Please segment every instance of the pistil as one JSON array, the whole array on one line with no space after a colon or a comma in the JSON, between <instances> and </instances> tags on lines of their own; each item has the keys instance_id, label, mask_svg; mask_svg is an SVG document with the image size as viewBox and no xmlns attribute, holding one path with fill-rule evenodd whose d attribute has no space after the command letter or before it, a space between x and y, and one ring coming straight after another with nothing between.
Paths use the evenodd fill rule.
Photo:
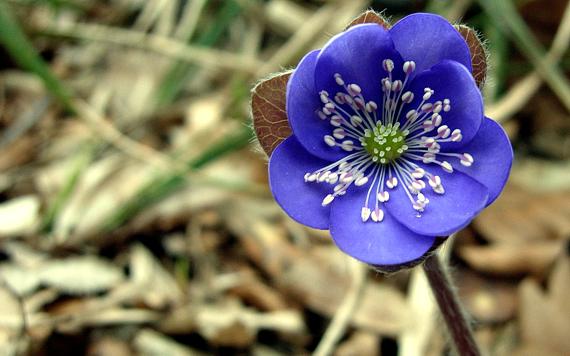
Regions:
<instances>
[{"instance_id":1,"label":"pistil","mask_svg":"<svg viewBox=\"0 0 570 356\"><path fill-rule=\"evenodd\" d=\"M406 92L406 86L411 79L416 66L412 60L403 63L402 70L405 77L403 81L393 78L394 62L388 58L381 63L388 76L381 80L381 89L383 93L381 112L376 101L366 101L359 85L355 83L346 83L341 74L334 74L335 83L342 89L331 98L327 91L321 91L319 95L323 106L317 113L320 120L328 120L333 128L331 134L323 137L324 142L331 147L337 147L347 152L352 152L342 159L326 167L305 175L305 182L329 183L334 186L332 192L324 197L321 205L326 206L332 203L336 197L346 194L349 187L353 184L358 187L369 185L365 200L361 209L361 218L364 223L369 220L380 222L385 218L381 206L390 199L389 190L396 189L400 183L414 210L421 214L430 202L422 190L430 187L435 194L445 194L441 177L433 174L420 167L416 162L439 165L445 172L453 173L453 165L440 157L456 158L462 166L469 167L474 163L474 158L468 153L449 153L441 152L441 142L459 142L462 138L461 130L451 128L443 122L443 115L453 109L449 98L433 101L432 97L437 93L432 89L426 86L421 93ZM417 95L421 100L414 108L410 106Z\"/></svg>"}]
</instances>

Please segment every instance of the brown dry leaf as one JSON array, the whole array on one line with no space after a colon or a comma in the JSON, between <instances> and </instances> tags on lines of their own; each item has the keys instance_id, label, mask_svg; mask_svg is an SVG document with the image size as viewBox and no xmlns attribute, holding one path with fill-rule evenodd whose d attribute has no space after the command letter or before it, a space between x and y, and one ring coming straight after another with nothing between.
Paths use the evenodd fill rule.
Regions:
<instances>
[{"instance_id":1,"label":"brown dry leaf","mask_svg":"<svg viewBox=\"0 0 570 356\"><path fill-rule=\"evenodd\" d=\"M309 308L329 317L335 313L349 287L351 277L346 268L346 257L334 246L322 247L332 249L332 253L323 253L322 249L314 248L308 251L300 249L288 241L285 231L276 225L267 223L267 217L263 218L258 211L243 203L228 207L229 211L223 216L228 226L240 240L249 258L274 279L275 283L282 289L292 295ZM369 283L364 290L361 303L353 318L353 325L379 333L394 335L404 328L411 318L403 294L390 285Z\"/></svg>"},{"instance_id":2,"label":"brown dry leaf","mask_svg":"<svg viewBox=\"0 0 570 356\"><path fill-rule=\"evenodd\" d=\"M22 314L20 302L13 293L6 288L0 287L0 355L13 355L24 354L21 349L23 345L27 340L21 329L26 321Z\"/></svg>"},{"instance_id":3,"label":"brown dry leaf","mask_svg":"<svg viewBox=\"0 0 570 356\"><path fill-rule=\"evenodd\" d=\"M559 306L564 315L570 316L570 294L570 258L566 257L559 260L551 274L549 280L549 291L552 302Z\"/></svg>"},{"instance_id":4,"label":"brown dry leaf","mask_svg":"<svg viewBox=\"0 0 570 356\"><path fill-rule=\"evenodd\" d=\"M287 305L287 302L282 295L277 292L277 291L266 284L251 271L243 281L234 287L230 289L230 292L251 305L255 306L257 309L265 311L273 311L286 309Z\"/></svg>"},{"instance_id":5,"label":"brown dry leaf","mask_svg":"<svg viewBox=\"0 0 570 356\"><path fill-rule=\"evenodd\" d=\"M474 221L475 228L489 241L514 244L554 238L558 239L570 237L570 192L539 193L520 188L513 184L508 184L499 199L480 214Z\"/></svg>"},{"instance_id":6,"label":"brown dry leaf","mask_svg":"<svg viewBox=\"0 0 570 356\"><path fill-rule=\"evenodd\" d=\"M473 76L478 86L481 87L483 86L486 78L487 66L487 56L485 48L482 41L477 34L475 30L467 26L463 25L456 25L455 27L463 37L467 43L469 47L471 54L471 59L473 71Z\"/></svg>"},{"instance_id":7,"label":"brown dry leaf","mask_svg":"<svg viewBox=\"0 0 570 356\"><path fill-rule=\"evenodd\" d=\"M130 259L130 287L136 291L136 295L147 305L156 309L165 308L170 304L174 304L183 298L183 293L173 277L162 265L150 251L140 244L136 244L132 249Z\"/></svg>"},{"instance_id":8,"label":"brown dry leaf","mask_svg":"<svg viewBox=\"0 0 570 356\"><path fill-rule=\"evenodd\" d=\"M161 319L162 315L160 313L138 308L127 308L118 307L110 309L100 310L96 312L92 312L86 313L68 321L59 324L58 329L63 332L73 332L89 326L102 326L138 324L146 324L156 322Z\"/></svg>"},{"instance_id":9,"label":"brown dry leaf","mask_svg":"<svg viewBox=\"0 0 570 356\"><path fill-rule=\"evenodd\" d=\"M0 171L6 171L12 168L25 165L27 163L32 160L36 152L38 145L37 140L30 136L23 136L2 149L0 149Z\"/></svg>"},{"instance_id":10,"label":"brown dry leaf","mask_svg":"<svg viewBox=\"0 0 570 356\"><path fill-rule=\"evenodd\" d=\"M202 353L187 347L165 336L150 329L143 329L137 333L133 341L134 347L139 355L146 356L162 355L185 356L193 356L202 355Z\"/></svg>"},{"instance_id":11,"label":"brown dry leaf","mask_svg":"<svg viewBox=\"0 0 570 356\"><path fill-rule=\"evenodd\" d=\"M21 296L30 294L37 289L41 282L37 271L31 268L28 268L11 263L0 265L0 273L3 277L4 281L10 288L13 292Z\"/></svg>"},{"instance_id":12,"label":"brown dry leaf","mask_svg":"<svg viewBox=\"0 0 570 356\"><path fill-rule=\"evenodd\" d=\"M82 294L93 293L108 290L121 282L124 278L122 271L118 266L100 258L87 255L63 259L54 259L49 261L42 265L36 272L40 281L44 284L55 288L63 292L73 294Z\"/></svg>"},{"instance_id":13,"label":"brown dry leaf","mask_svg":"<svg viewBox=\"0 0 570 356\"><path fill-rule=\"evenodd\" d=\"M563 249L565 244L564 241L528 241L530 242L516 244L498 243L492 244L488 246L463 246L459 247L458 252L459 256L465 260L471 267L479 271L495 275L515 276L523 274L532 274L538 276L544 275L546 271L556 259Z\"/></svg>"},{"instance_id":14,"label":"brown dry leaf","mask_svg":"<svg viewBox=\"0 0 570 356\"><path fill-rule=\"evenodd\" d=\"M566 197L567 202L570 195L570 160L551 160L535 158L526 158L517 163L513 168L510 181L515 184L534 192L541 193L552 193L556 192L559 195ZM567 150L565 147L569 147L566 142L562 142L551 137L547 138L555 145L559 145L558 149ZM567 136L564 140L569 140L570 136L565 133L570 132L560 128L553 128L552 130L556 131L560 134ZM537 184L536 177L540 177L540 184ZM569 117L564 117L566 121L570 122ZM549 114L541 114L540 115L545 115L550 118ZM536 142L532 146L539 146ZM570 203L566 206L570 209Z\"/></svg>"},{"instance_id":15,"label":"brown dry leaf","mask_svg":"<svg viewBox=\"0 0 570 356\"><path fill-rule=\"evenodd\" d=\"M356 331L353 335L340 345L334 354L336 356L356 356L361 355L376 356L380 354L379 345L380 347L379 339L378 335L369 332L363 331Z\"/></svg>"},{"instance_id":16,"label":"brown dry leaf","mask_svg":"<svg viewBox=\"0 0 570 356\"><path fill-rule=\"evenodd\" d=\"M132 354L128 344L124 341L114 337L106 336L99 339L93 341L89 346L87 350L87 356L109 355L118 356L128 356Z\"/></svg>"},{"instance_id":17,"label":"brown dry leaf","mask_svg":"<svg viewBox=\"0 0 570 356\"><path fill-rule=\"evenodd\" d=\"M380 25L386 29L389 29L391 26L390 22L379 13L372 10L368 10L360 15L356 18L350 22L350 24L345 28L347 29L356 25L360 24L371 23L375 23Z\"/></svg>"},{"instance_id":18,"label":"brown dry leaf","mask_svg":"<svg viewBox=\"0 0 570 356\"><path fill-rule=\"evenodd\" d=\"M521 285L519 289L520 306L519 310L520 330L523 343L533 348L546 350L545 354L568 354L570 351L570 338L568 338L568 330L570 330L570 314L561 306L557 302L551 295L544 293L536 282L530 279L526 279ZM567 279L564 284L568 284Z\"/></svg>"},{"instance_id":19,"label":"brown dry leaf","mask_svg":"<svg viewBox=\"0 0 570 356\"><path fill-rule=\"evenodd\" d=\"M39 224L39 219L40 201L38 197L34 195L26 195L4 202L0 204L0 238L5 237L12 237L24 235L27 235L34 232Z\"/></svg>"},{"instance_id":20,"label":"brown dry leaf","mask_svg":"<svg viewBox=\"0 0 570 356\"><path fill-rule=\"evenodd\" d=\"M515 284L497 279L489 278L485 278L475 273L468 270L461 270L456 279L459 295L470 315L474 317L478 322L489 323L502 323L510 320L515 316L517 308L517 293Z\"/></svg>"},{"instance_id":21,"label":"brown dry leaf","mask_svg":"<svg viewBox=\"0 0 570 356\"><path fill-rule=\"evenodd\" d=\"M301 255L290 263L288 267L279 278L280 284L310 308L322 314L330 317L334 315L349 288L351 275L347 271L342 272L338 269L346 265L345 257L340 251L336 251L337 258L333 261L327 261L322 258L324 254L316 254L314 249L308 253ZM352 323L357 327L385 335L395 335L406 326L411 317L403 294L393 287L387 284L369 283L364 288L359 306L353 315ZM337 247L330 246L331 250Z\"/></svg>"},{"instance_id":22,"label":"brown dry leaf","mask_svg":"<svg viewBox=\"0 0 570 356\"><path fill-rule=\"evenodd\" d=\"M254 129L259 142L261 146L269 157L274 149L286 138L291 134L286 112L286 86L292 71L277 74L257 84L252 91L252 112Z\"/></svg>"},{"instance_id":23,"label":"brown dry leaf","mask_svg":"<svg viewBox=\"0 0 570 356\"><path fill-rule=\"evenodd\" d=\"M546 347L542 347L531 345L524 345L511 353L509 353L513 356L535 356L539 355L556 356L567 356L567 353L562 353L556 352Z\"/></svg>"},{"instance_id":24,"label":"brown dry leaf","mask_svg":"<svg viewBox=\"0 0 570 356\"><path fill-rule=\"evenodd\" d=\"M215 304L204 304L194 309L195 322L199 332L213 344L220 346L247 347L251 345L255 338L258 331L264 329L300 335L306 332L306 328L300 312L296 310L285 310L266 313L261 313L256 311L251 308L243 306L240 302L232 298L228 298Z\"/></svg>"}]
</instances>

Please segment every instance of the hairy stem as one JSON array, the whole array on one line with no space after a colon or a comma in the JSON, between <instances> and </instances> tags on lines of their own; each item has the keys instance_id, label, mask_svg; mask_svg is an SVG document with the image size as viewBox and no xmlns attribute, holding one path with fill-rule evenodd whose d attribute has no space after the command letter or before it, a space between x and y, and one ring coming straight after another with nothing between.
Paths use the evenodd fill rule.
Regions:
<instances>
[{"instance_id":1,"label":"hairy stem","mask_svg":"<svg viewBox=\"0 0 570 356\"><path fill-rule=\"evenodd\" d=\"M445 320L449 333L455 344L456 349L459 355L464 356L479 356L481 353L474 339L472 330L463 312L457 296L452 286L450 278L439 260L437 254L433 254L425 260L423 267L430 285L433 293Z\"/></svg>"}]
</instances>

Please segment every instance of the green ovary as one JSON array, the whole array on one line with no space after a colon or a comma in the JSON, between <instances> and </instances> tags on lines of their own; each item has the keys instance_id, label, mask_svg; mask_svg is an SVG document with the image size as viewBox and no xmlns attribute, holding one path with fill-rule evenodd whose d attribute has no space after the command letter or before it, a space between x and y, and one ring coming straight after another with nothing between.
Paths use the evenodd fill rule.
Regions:
<instances>
[{"instance_id":1,"label":"green ovary","mask_svg":"<svg viewBox=\"0 0 570 356\"><path fill-rule=\"evenodd\" d=\"M382 164L387 164L397 159L408 149L405 138L408 132L401 131L398 124L393 126L390 124L386 125L386 126L379 124L372 130L366 128L364 137L362 137L361 142L365 149L371 156L375 162Z\"/></svg>"}]
</instances>

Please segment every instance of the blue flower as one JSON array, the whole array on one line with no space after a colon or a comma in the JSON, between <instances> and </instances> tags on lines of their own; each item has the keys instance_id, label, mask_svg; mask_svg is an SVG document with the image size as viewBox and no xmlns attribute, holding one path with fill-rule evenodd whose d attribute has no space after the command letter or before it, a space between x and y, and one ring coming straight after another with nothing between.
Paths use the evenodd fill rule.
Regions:
<instances>
[{"instance_id":1,"label":"blue flower","mask_svg":"<svg viewBox=\"0 0 570 356\"><path fill-rule=\"evenodd\" d=\"M446 236L464 227L483 209L496 199L504 187L511 167L513 155L508 137L498 124L484 116L482 97L471 73L471 58L468 46L461 35L444 18L431 14L413 14L402 19L388 30L377 24L357 25L334 37L321 49L310 52L301 61L289 79L286 97L286 111L293 134L280 144L271 155L269 165L270 186L275 199L288 215L302 224L319 229L329 229L336 245L344 252L366 263L388 269L410 264L419 260L437 244L439 237Z\"/></svg>"}]
</instances>

